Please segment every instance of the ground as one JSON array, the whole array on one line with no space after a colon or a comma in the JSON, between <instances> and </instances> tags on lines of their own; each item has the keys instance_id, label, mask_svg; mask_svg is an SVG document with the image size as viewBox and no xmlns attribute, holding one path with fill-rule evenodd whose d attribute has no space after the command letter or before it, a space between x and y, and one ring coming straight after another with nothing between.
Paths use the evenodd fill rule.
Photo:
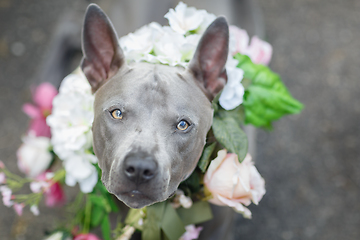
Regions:
<instances>
[{"instance_id":1,"label":"ground","mask_svg":"<svg viewBox=\"0 0 360 240\"><path fill-rule=\"evenodd\" d=\"M259 205L249 207L253 213L253 220L238 219L235 231L236 239L271 239L298 240L302 239L331 240L351 240L360 239L360 206L359 201L360 171L360 127L359 123L360 115L360 60L360 31L360 2L355 0L259 0L265 26L266 40L273 45L274 51L271 68L280 74L291 93L305 105L304 111L299 115L284 118L274 124L273 131L258 130L257 135L257 154L255 158L257 168L266 180L267 193ZM55 1L25 0L0 0L0 158L11 170L16 171L16 150L21 143L20 137L27 129L28 119L21 111L22 103L30 101L29 87L38 80L34 79L37 73L53 36L53 30L64 11L72 7L73 1L69 0ZM56 226L53 216L63 214L58 210L48 210L44 207L39 208L43 217L34 218L26 209L23 219L16 217L13 210L0 205L0 240L19 239L41 239L44 231Z\"/></svg>"}]
</instances>

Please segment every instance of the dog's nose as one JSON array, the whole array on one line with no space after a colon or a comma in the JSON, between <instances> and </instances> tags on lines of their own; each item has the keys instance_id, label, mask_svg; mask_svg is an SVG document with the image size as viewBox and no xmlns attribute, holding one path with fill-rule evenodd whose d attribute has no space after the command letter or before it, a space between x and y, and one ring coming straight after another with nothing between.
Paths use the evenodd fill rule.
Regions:
<instances>
[{"instance_id":1,"label":"dog's nose","mask_svg":"<svg viewBox=\"0 0 360 240\"><path fill-rule=\"evenodd\" d=\"M156 175L157 171L157 164L154 158L154 157L140 153L136 154L135 152L135 154L131 154L126 157L124 161L124 172L128 179L136 183L136 184L140 184L148 181L152 179Z\"/></svg>"}]
</instances>

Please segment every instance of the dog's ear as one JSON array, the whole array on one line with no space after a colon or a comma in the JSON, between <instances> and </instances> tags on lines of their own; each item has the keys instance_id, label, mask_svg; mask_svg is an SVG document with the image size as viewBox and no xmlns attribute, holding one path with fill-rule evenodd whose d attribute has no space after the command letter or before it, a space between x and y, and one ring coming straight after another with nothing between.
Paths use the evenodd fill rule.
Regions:
<instances>
[{"instance_id":1,"label":"dog's ear","mask_svg":"<svg viewBox=\"0 0 360 240\"><path fill-rule=\"evenodd\" d=\"M111 22L102 10L95 4L90 4L87 9L85 16L82 34L82 45L83 57L81 67L89 82L94 92L107 80L116 74L121 67L121 66L125 64L125 57L119 45L117 34Z\"/></svg>"},{"instance_id":2,"label":"dog's ear","mask_svg":"<svg viewBox=\"0 0 360 240\"><path fill-rule=\"evenodd\" d=\"M227 22L224 17L217 17L207 29L203 35L198 45L194 56L189 65L190 70L198 81L200 86L209 99L211 101L223 88L227 80L227 76L224 67L227 61L229 40L229 30Z\"/></svg>"}]
</instances>

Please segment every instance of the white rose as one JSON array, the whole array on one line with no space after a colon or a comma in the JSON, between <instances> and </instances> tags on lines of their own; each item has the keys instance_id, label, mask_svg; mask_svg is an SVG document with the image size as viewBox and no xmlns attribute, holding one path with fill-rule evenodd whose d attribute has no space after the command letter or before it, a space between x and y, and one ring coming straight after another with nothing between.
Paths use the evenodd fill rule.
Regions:
<instances>
[{"instance_id":1,"label":"white rose","mask_svg":"<svg viewBox=\"0 0 360 240\"><path fill-rule=\"evenodd\" d=\"M250 155L248 154L241 164L239 161L237 155L232 153L228 154L225 149L218 152L218 156L211 162L207 171L204 177L204 183L209 191L212 193L213 198L208 201L219 206L229 206L238 212L242 213L247 218L251 218L251 211L245 207L252 202L257 205L265 193L265 182L255 167Z\"/></svg>"},{"instance_id":2,"label":"white rose","mask_svg":"<svg viewBox=\"0 0 360 240\"><path fill-rule=\"evenodd\" d=\"M48 168L50 163L51 163L52 157L51 153L49 152L50 144L50 139L46 137L37 137L31 133L23 138L23 143L20 147L17 152L18 164L19 169L29 177L33 178L37 176L43 172Z\"/></svg>"}]
</instances>

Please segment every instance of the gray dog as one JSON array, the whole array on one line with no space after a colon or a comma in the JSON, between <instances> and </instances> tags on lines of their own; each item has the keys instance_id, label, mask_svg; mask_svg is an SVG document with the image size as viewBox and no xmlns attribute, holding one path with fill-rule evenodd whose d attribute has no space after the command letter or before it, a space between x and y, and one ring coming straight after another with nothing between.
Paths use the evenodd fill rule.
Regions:
<instances>
[{"instance_id":1,"label":"gray dog","mask_svg":"<svg viewBox=\"0 0 360 240\"><path fill-rule=\"evenodd\" d=\"M228 54L228 45L229 37L227 21L222 17L217 18L208 28L204 34L190 63L188 68L164 66L159 64L139 63L127 64L122 50L119 45L117 35L110 21L103 11L95 4L91 4L87 9L83 29L82 47L84 55L81 66L95 94L93 133L94 151L99 160L99 165L102 170L102 180L107 189L128 206L132 208L141 208L148 205L165 200L175 192L179 184L189 176L195 168L200 157L206 140L206 136L212 124L213 111L210 102L216 94L220 92L226 82L226 74L224 67Z\"/></svg>"}]
</instances>

